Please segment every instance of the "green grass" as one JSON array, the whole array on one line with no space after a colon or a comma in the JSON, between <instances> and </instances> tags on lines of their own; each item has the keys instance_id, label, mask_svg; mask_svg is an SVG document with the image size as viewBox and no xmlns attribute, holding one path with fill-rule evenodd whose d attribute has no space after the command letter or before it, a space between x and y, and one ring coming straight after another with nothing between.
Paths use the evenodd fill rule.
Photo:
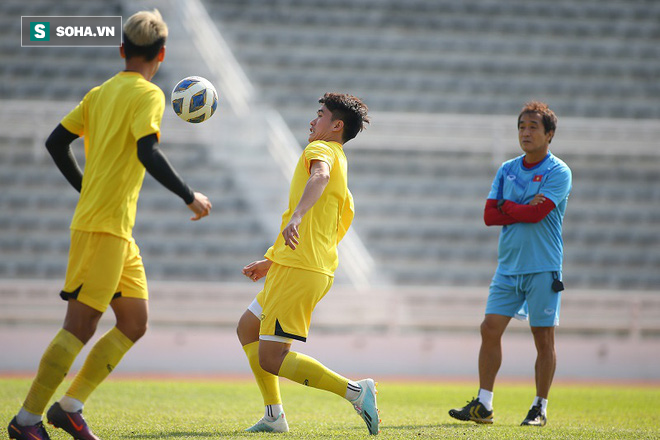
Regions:
<instances>
[{"instance_id":1,"label":"green grass","mask_svg":"<svg viewBox=\"0 0 660 440\"><path fill-rule=\"evenodd\" d=\"M117 378L107 381L92 396L86 405L85 414L94 431L103 439L213 439L224 438L247 439L269 438L306 439L326 438L346 440L368 438L366 427L347 402L331 394L282 381L282 393L291 431L288 435L246 434L242 431L261 417L263 409L256 385L246 380L133 380ZM549 423L545 428L522 427L518 426L526 414L534 394L533 387L519 384L499 384L495 399L495 424L490 426L455 421L446 414L450 408L461 406L476 393L476 384L381 382L379 386L379 405L383 422L381 439L434 439L441 438L466 439L660 439L660 387L556 384L553 388L549 408ZM27 379L0 378L0 419L3 429L20 406L30 383ZM69 439L61 430L49 429L52 439ZM65 384L55 394L59 398L64 390Z\"/></svg>"}]
</instances>

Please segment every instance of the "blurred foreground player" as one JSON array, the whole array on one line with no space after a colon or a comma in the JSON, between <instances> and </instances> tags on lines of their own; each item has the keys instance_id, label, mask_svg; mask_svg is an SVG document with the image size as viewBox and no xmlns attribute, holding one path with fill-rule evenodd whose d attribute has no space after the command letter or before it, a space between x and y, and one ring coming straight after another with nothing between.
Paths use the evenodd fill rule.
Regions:
<instances>
[{"instance_id":1,"label":"blurred foreground player","mask_svg":"<svg viewBox=\"0 0 660 440\"><path fill-rule=\"evenodd\" d=\"M167 27L158 10L138 12L126 21L120 53L125 60L126 69L86 94L81 103L66 116L48 138L46 146L59 169L80 195L71 226L71 243L65 285L60 296L68 302L63 326L43 354L38 371L22 407L8 427L9 438L23 440L41 440L49 438L42 422L43 411L82 348L94 334L99 320L110 304L116 317L116 325L97 341L63 398L51 406L47 413L48 422L64 430L76 439L96 439L82 416L83 403L117 365L123 356L146 331L148 315L148 289L143 263L137 246L132 236L138 197L146 169L161 183L182 198L194 215L190 220L198 220L210 213L211 204L206 196L192 191L180 178L157 147L165 101L163 92L150 82L164 58ZM86 163L84 175L71 152L70 143L79 136L84 136Z\"/></svg>"},{"instance_id":2,"label":"blurred foreground player","mask_svg":"<svg viewBox=\"0 0 660 440\"><path fill-rule=\"evenodd\" d=\"M524 317L528 315L537 353L535 368L536 396L522 425L543 426L547 423L547 401L556 366L555 327L559 324L563 251L562 225L572 181L571 171L565 163L549 152L549 145L555 133L557 122L554 112L541 102L530 102L525 105L518 117L518 136L523 155L503 163L496 174L485 208L484 219L487 226L502 226L498 250L498 266L490 286L484 321L481 325L481 345L478 362L480 387L478 396L462 408L449 410L449 415L455 419L493 424L493 393L496 376L502 361L501 338L512 317Z\"/></svg>"},{"instance_id":3,"label":"blurred foreground player","mask_svg":"<svg viewBox=\"0 0 660 440\"><path fill-rule=\"evenodd\" d=\"M357 98L344 94L326 93L319 101L321 105L310 127L309 143L302 153L294 172L290 187L288 208L283 215L280 235L262 260L253 262L243 268L243 273L254 282L266 276L264 287L240 319L237 332L264 400L266 415L246 431L251 432L285 432L289 430L281 400L278 375L301 384L332 392L349 401L366 423L370 434L379 434L379 421L375 384L372 379L352 381L332 371L313 358L290 350L293 340L306 341L313 310L317 304L331 288L338 263L337 246L350 226L354 215L352 197L347 185L347 160L342 146L357 135L369 121L366 106Z\"/></svg>"}]
</instances>

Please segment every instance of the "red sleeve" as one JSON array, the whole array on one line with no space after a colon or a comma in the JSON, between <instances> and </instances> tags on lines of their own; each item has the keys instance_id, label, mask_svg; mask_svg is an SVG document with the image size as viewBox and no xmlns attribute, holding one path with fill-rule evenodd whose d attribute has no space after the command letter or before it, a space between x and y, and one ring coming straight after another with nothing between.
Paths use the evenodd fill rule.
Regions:
<instances>
[{"instance_id":1,"label":"red sleeve","mask_svg":"<svg viewBox=\"0 0 660 440\"><path fill-rule=\"evenodd\" d=\"M501 213L497 208L498 200L494 199L487 199L484 211L484 221L487 226L500 226L513 224L519 221L508 215Z\"/></svg>"},{"instance_id":2,"label":"red sleeve","mask_svg":"<svg viewBox=\"0 0 660 440\"><path fill-rule=\"evenodd\" d=\"M546 198L545 202L535 205L522 205L508 200L502 205L501 209L503 213L519 222L528 223L537 223L544 219L555 207L555 204L550 200Z\"/></svg>"}]
</instances>

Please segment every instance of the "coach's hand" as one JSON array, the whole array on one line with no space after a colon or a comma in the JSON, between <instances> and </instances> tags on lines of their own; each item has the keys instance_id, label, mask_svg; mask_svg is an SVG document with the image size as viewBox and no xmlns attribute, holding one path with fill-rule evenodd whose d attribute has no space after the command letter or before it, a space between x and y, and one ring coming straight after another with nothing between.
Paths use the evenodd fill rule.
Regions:
<instances>
[{"instance_id":1,"label":"coach's hand","mask_svg":"<svg viewBox=\"0 0 660 440\"><path fill-rule=\"evenodd\" d=\"M546 201L546 197L541 193L537 194L536 194L533 199L529 202L529 205L533 206L544 203Z\"/></svg>"},{"instance_id":2,"label":"coach's hand","mask_svg":"<svg viewBox=\"0 0 660 440\"><path fill-rule=\"evenodd\" d=\"M194 196L195 197L193 202L187 205L190 210L196 215L192 217L191 216L190 220L195 221L199 220L204 217L209 215L212 207L212 205L208 197L201 193L195 191Z\"/></svg>"},{"instance_id":3,"label":"coach's hand","mask_svg":"<svg viewBox=\"0 0 660 440\"><path fill-rule=\"evenodd\" d=\"M273 262L265 258L264 260L255 261L247 265L242 269L242 273L249 278L254 282L255 282L264 277L267 273L269 269Z\"/></svg>"}]
</instances>

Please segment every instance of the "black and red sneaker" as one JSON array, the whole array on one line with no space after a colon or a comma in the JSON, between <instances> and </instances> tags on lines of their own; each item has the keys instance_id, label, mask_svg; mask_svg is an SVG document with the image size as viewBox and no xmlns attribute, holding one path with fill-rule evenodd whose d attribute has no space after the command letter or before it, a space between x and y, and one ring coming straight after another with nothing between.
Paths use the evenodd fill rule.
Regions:
<instances>
[{"instance_id":1,"label":"black and red sneaker","mask_svg":"<svg viewBox=\"0 0 660 440\"><path fill-rule=\"evenodd\" d=\"M50 440L50 438L41 421L35 425L25 426L19 425L14 417L8 426L9 439L22 440Z\"/></svg>"},{"instance_id":2,"label":"black and red sneaker","mask_svg":"<svg viewBox=\"0 0 660 440\"><path fill-rule=\"evenodd\" d=\"M59 402L55 402L50 408L47 413L47 417L48 423L67 432L76 440L100 440L97 436L92 433L82 415L82 411L74 412L67 412L62 409Z\"/></svg>"}]
</instances>

